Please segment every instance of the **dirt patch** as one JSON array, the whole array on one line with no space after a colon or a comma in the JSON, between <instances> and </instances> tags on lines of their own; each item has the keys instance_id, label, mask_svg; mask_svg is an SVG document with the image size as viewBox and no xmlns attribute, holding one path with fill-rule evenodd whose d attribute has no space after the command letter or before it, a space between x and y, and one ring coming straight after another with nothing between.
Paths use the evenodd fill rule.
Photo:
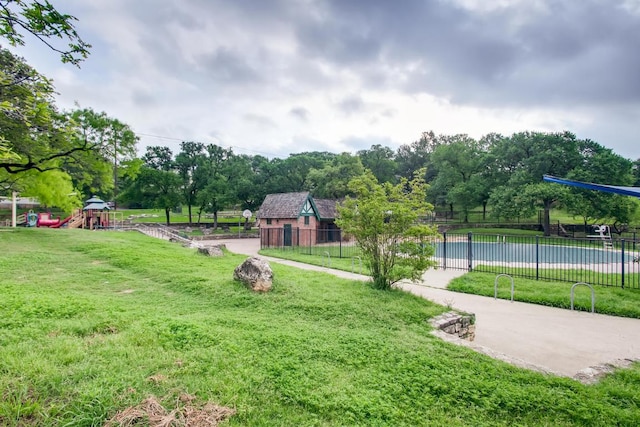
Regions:
<instances>
[{"instance_id":1,"label":"dirt patch","mask_svg":"<svg viewBox=\"0 0 640 427\"><path fill-rule=\"evenodd\" d=\"M135 407L131 407L119 412L112 418L105 423L105 427L126 427L140 425L147 425L151 427L214 427L234 414L235 410L208 402L203 407L197 407L193 403L197 398L187 394L179 396L177 408L169 411L163 407L155 396L151 396Z\"/></svg>"},{"instance_id":2,"label":"dirt patch","mask_svg":"<svg viewBox=\"0 0 640 427\"><path fill-rule=\"evenodd\" d=\"M627 359L619 359L606 363L593 366L580 370L573 378L585 384L594 384L604 377L612 373L619 368L628 368L635 362L639 360Z\"/></svg>"},{"instance_id":3,"label":"dirt patch","mask_svg":"<svg viewBox=\"0 0 640 427\"><path fill-rule=\"evenodd\" d=\"M125 294L130 294L134 292L134 290L132 289L126 289L121 291L118 293Z\"/></svg>"}]
</instances>

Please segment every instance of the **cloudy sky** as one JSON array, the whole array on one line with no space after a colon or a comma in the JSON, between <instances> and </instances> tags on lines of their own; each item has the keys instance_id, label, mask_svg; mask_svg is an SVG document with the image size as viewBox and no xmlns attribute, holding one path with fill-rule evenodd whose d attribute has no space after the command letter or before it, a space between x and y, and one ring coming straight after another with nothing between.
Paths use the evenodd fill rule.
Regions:
<instances>
[{"instance_id":1,"label":"cloudy sky","mask_svg":"<svg viewBox=\"0 0 640 427\"><path fill-rule=\"evenodd\" d=\"M301 151L354 152L378 143L393 148L416 141L424 130L445 134L466 133L477 138L492 131L504 134L525 130L550 131L568 130L596 141L629 158L640 159L640 0L102 0L52 0L59 10L76 16L78 33L93 46L90 57L78 68L60 63L58 56L35 41L15 50L40 72L54 79L61 108L90 107L130 124L141 137L140 149L147 145L166 145L177 151L180 140L194 140L233 148L236 153L282 157Z\"/></svg>"}]
</instances>

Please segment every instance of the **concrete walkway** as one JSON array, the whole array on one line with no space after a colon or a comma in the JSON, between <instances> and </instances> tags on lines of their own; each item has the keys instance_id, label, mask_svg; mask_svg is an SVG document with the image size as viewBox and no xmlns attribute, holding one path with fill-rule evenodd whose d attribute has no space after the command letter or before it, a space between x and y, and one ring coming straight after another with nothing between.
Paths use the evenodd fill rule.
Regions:
<instances>
[{"instance_id":1,"label":"concrete walkway","mask_svg":"<svg viewBox=\"0 0 640 427\"><path fill-rule=\"evenodd\" d=\"M404 290L440 304L476 314L476 338L473 344L463 343L479 351L520 366L571 377L588 367L617 361L621 359L640 360L640 320L580 312L531 304L498 300L488 297L459 293L446 290L447 284L453 279L466 273L460 270L430 270L425 273L421 284L404 283L400 285ZM259 248L259 239L221 240L231 252L249 255L257 255ZM271 261L306 269L327 272L342 277L360 280L369 280L366 276L269 257L262 257Z\"/></svg>"}]
</instances>

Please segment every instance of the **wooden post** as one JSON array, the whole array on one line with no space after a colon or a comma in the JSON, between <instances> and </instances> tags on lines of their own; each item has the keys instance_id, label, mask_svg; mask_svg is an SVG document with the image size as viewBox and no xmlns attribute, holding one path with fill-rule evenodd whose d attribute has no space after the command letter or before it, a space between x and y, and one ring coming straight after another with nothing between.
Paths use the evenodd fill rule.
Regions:
<instances>
[{"instance_id":1,"label":"wooden post","mask_svg":"<svg viewBox=\"0 0 640 427\"><path fill-rule=\"evenodd\" d=\"M12 195L12 227L15 228L17 224L17 192L13 190Z\"/></svg>"}]
</instances>

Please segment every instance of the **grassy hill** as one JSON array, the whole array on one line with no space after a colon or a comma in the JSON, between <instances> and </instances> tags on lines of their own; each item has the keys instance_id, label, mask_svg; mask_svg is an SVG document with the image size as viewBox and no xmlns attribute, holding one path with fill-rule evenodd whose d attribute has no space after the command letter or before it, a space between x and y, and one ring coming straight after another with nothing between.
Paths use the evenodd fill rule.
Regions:
<instances>
[{"instance_id":1,"label":"grassy hill","mask_svg":"<svg viewBox=\"0 0 640 427\"><path fill-rule=\"evenodd\" d=\"M224 426L383 426L640 425L640 365L615 373L594 386L523 370L433 338L426 320L447 309L401 292L380 292L360 283L274 264L275 279L272 293L256 295L232 280L232 270L245 258L229 254L222 258L207 258L181 246L130 232L94 232L79 230L20 229L0 231L0 426L37 426L48 425L100 426L120 412L154 395L169 411L183 404L180 396L188 395L194 406L210 402L236 410Z\"/></svg>"}]
</instances>

